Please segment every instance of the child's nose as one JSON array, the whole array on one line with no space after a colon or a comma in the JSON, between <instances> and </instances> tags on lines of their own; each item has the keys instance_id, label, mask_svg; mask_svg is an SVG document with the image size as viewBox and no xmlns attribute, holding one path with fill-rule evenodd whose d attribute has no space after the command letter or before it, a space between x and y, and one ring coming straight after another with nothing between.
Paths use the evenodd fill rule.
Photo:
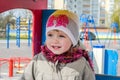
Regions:
<instances>
[{"instance_id":1,"label":"child's nose","mask_svg":"<svg viewBox=\"0 0 120 80\"><path fill-rule=\"evenodd\" d=\"M53 41L55 42L53 43L58 43L58 38L56 36Z\"/></svg>"}]
</instances>

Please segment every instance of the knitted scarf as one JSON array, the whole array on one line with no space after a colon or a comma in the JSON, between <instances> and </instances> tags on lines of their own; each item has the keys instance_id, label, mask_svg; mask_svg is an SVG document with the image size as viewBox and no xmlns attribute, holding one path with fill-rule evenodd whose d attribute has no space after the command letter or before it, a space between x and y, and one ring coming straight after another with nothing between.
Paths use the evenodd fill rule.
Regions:
<instances>
[{"instance_id":1,"label":"knitted scarf","mask_svg":"<svg viewBox=\"0 0 120 80\"><path fill-rule=\"evenodd\" d=\"M41 46L41 50L43 54L47 59L47 60L53 62L54 64L57 60L59 63L66 63L64 64L69 63L75 61L82 57L83 57L88 61L90 66L92 69L93 71L93 67L91 59L89 57L88 52L82 49L79 49L72 53L66 52L62 54L58 55L55 54L51 51L45 46Z\"/></svg>"}]
</instances>

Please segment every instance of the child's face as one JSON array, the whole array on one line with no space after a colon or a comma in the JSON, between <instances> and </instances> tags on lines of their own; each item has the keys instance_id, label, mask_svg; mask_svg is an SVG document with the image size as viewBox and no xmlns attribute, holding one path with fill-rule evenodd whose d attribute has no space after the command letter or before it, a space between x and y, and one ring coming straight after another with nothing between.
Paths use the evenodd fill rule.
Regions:
<instances>
[{"instance_id":1,"label":"child's face","mask_svg":"<svg viewBox=\"0 0 120 80\"><path fill-rule=\"evenodd\" d=\"M72 43L69 37L63 32L59 30L52 30L48 32L46 38L46 44L49 50L50 49L53 53L57 54L61 54L69 50L72 45Z\"/></svg>"}]
</instances>

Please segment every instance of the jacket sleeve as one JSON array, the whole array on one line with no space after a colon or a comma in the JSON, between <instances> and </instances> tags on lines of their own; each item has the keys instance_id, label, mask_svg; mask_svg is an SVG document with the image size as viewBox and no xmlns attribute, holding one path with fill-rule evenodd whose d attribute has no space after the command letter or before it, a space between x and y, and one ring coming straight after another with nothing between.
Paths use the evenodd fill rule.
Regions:
<instances>
[{"instance_id":1,"label":"jacket sleeve","mask_svg":"<svg viewBox=\"0 0 120 80\"><path fill-rule=\"evenodd\" d=\"M24 72L20 78L19 80L35 80L34 77L34 60L32 60L27 66L24 70Z\"/></svg>"},{"instance_id":2,"label":"jacket sleeve","mask_svg":"<svg viewBox=\"0 0 120 80\"><path fill-rule=\"evenodd\" d=\"M95 80L95 74L93 70L91 68L88 62L86 60L86 64L84 69L83 78L82 80Z\"/></svg>"}]
</instances>

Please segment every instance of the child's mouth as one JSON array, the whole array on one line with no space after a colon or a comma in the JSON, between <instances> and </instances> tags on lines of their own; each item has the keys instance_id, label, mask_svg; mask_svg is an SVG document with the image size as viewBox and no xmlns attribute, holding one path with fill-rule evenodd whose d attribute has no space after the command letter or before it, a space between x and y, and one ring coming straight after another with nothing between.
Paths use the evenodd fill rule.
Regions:
<instances>
[{"instance_id":1,"label":"child's mouth","mask_svg":"<svg viewBox=\"0 0 120 80\"><path fill-rule=\"evenodd\" d=\"M59 46L52 46L53 49L58 49L62 47Z\"/></svg>"}]
</instances>

